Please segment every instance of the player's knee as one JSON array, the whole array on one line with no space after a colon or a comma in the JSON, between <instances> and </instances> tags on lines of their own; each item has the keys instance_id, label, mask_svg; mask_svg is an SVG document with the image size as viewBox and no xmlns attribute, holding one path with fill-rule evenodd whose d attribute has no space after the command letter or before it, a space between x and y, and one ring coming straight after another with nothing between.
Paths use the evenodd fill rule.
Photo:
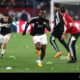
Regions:
<instances>
[{"instance_id":1,"label":"player's knee","mask_svg":"<svg viewBox=\"0 0 80 80\"><path fill-rule=\"evenodd\" d=\"M6 45L5 43L3 48L6 49Z\"/></svg>"},{"instance_id":2,"label":"player's knee","mask_svg":"<svg viewBox=\"0 0 80 80\"><path fill-rule=\"evenodd\" d=\"M9 41L9 38L5 38L4 42L6 45Z\"/></svg>"},{"instance_id":3,"label":"player's knee","mask_svg":"<svg viewBox=\"0 0 80 80\"><path fill-rule=\"evenodd\" d=\"M3 47L3 49L6 49L6 43L2 43L1 47Z\"/></svg>"},{"instance_id":4,"label":"player's knee","mask_svg":"<svg viewBox=\"0 0 80 80\"><path fill-rule=\"evenodd\" d=\"M41 46L36 46L36 49L39 50L41 49Z\"/></svg>"},{"instance_id":5,"label":"player's knee","mask_svg":"<svg viewBox=\"0 0 80 80\"><path fill-rule=\"evenodd\" d=\"M41 45L38 41L38 43L36 43L36 49L39 50L41 49Z\"/></svg>"}]
</instances>

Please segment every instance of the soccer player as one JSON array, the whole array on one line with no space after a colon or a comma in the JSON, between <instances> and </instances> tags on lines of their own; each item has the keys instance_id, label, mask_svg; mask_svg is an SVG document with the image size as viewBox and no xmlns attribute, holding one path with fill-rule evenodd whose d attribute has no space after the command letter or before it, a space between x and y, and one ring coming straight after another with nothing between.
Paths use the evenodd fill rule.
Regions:
<instances>
[{"instance_id":1,"label":"soccer player","mask_svg":"<svg viewBox=\"0 0 80 80\"><path fill-rule=\"evenodd\" d=\"M64 40L61 39L63 38L61 38L64 31L64 22L62 17L59 12L60 8L60 4L56 3L54 5L54 15L55 13L54 18L54 27L50 38L50 42L52 46L55 50L57 52L55 56L53 57L57 58L60 57L62 53L58 47L55 41L56 37L58 39L61 44L65 47L68 52L68 59L70 56L69 50L68 46Z\"/></svg>"},{"instance_id":2,"label":"soccer player","mask_svg":"<svg viewBox=\"0 0 80 80\"><path fill-rule=\"evenodd\" d=\"M68 45L69 45L69 49L71 54L71 59L67 62L70 63L76 63L77 61L76 53L75 46L76 43L78 38L80 35L80 27L75 25L73 20L71 16L66 12L64 8L62 8L60 9L60 13L63 17L63 18L66 28L66 32L65 30L62 36L62 39L65 39L67 34L71 34L71 37L70 37Z\"/></svg>"},{"instance_id":3,"label":"soccer player","mask_svg":"<svg viewBox=\"0 0 80 80\"><path fill-rule=\"evenodd\" d=\"M49 25L49 21L45 18L46 12L44 9L41 9L39 12L39 16L35 17L36 18L31 19L26 26L24 31L23 34L24 36L26 32L26 29L29 29L27 28L28 26L27 25L31 24L32 24L32 28L30 32L30 34L32 37L33 41L35 45L36 51L36 53L40 55L40 58L37 62L39 67L43 66L42 65L42 60L44 59L46 51L47 39L47 37L45 33L45 31L46 27L49 32L51 29ZM40 52L41 50L41 54Z\"/></svg>"},{"instance_id":4,"label":"soccer player","mask_svg":"<svg viewBox=\"0 0 80 80\"><path fill-rule=\"evenodd\" d=\"M12 21L9 16L8 14L3 14L3 16L0 20L0 56L2 59L5 53L6 46L11 36L10 23L11 25Z\"/></svg>"}]
</instances>

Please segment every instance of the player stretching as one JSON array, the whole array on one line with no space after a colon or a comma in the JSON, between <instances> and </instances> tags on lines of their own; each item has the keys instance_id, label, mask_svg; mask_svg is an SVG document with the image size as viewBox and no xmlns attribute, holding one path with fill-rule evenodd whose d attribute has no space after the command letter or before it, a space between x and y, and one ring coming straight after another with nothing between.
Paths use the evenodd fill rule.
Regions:
<instances>
[{"instance_id":1,"label":"player stretching","mask_svg":"<svg viewBox=\"0 0 80 80\"><path fill-rule=\"evenodd\" d=\"M0 53L0 58L4 58L3 57L5 53L6 46L10 38L11 34L10 25L12 21L11 20L9 16L7 15L9 14L3 14L2 20L1 18L0 21L0 50L1 48Z\"/></svg>"},{"instance_id":2,"label":"player stretching","mask_svg":"<svg viewBox=\"0 0 80 80\"><path fill-rule=\"evenodd\" d=\"M45 18L45 13L46 13L44 9L41 9L39 12L39 16L36 17L31 20L28 24L28 25L32 23L33 26L32 27L30 34L32 37L33 41L35 45L36 51L36 53L40 55L40 59L36 62L39 64L37 65L41 67L42 65L42 61L44 58L46 52L47 38L46 34L45 33L45 29L46 27L49 32L51 30L49 25L49 21L46 19ZM27 24L23 33L23 36L26 32L27 26ZM41 50L41 55L40 53Z\"/></svg>"},{"instance_id":3,"label":"player stretching","mask_svg":"<svg viewBox=\"0 0 80 80\"><path fill-rule=\"evenodd\" d=\"M73 20L71 16L67 13L66 12L64 8L62 8L61 7L60 12L63 17L64 22L66 27L66 30L62 36L62 39L66 38L66 34L71 34L71 37L70 37L68 45L69 45L69 49L71 54L71 59L67 62L70 63L76 63L77 61L76 53L75 46L76 43L78 38L80 35L80 27L75 25Z\"/></svg>"}]
</instances>

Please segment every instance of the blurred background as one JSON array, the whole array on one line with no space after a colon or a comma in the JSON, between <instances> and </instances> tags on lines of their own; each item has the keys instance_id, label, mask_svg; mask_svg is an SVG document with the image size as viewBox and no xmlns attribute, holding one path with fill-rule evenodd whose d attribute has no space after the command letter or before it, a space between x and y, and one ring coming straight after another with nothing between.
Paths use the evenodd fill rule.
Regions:
<instances>
[{"instance_id":1,"label":"blurred background","mask_svg":"<svg viewBox=\"0 0 80 80\"><path fill-rule=\"evenodd\" d=\"M0 13L9 13L10 15L20 17L22 13L24 13L28 14L29 19L30 17L38 15L38 12L41 7L44 7L46 9L47 13L47 16L49 19L50 15L50 1L52 0L0 0ZM61 5L65 7L67 10L72 16L74 20L77 20L75 19L80 20L80 3L79 2L77 3L61 3Z\"/></svg>"},{"instance_id":2,"label":"blurred background","mask_svg":"<svg viewBox=\"0 0 80 80\"><path fill-rule=\"evenodd\" d=\"M26 20L31 18L32 17L37 16L40 9L40 8L44 8L45 9L47 14L46 13L46 17L50 20L50 18L54 15L52 14L51 16L51 0L0 0L0 14L1 12L0 16L1 18L3 13L8 13L11 17L15 18L16 21L19 21L21 18L21 20L26 21ZM62 6L66 8L67 10L67 12L69 12L71 16L72 16L74 20L80 20L80 3L79 2L71 3L73 2L69 3L60 3L61 5Z\"/></svg>"}]
</instances>

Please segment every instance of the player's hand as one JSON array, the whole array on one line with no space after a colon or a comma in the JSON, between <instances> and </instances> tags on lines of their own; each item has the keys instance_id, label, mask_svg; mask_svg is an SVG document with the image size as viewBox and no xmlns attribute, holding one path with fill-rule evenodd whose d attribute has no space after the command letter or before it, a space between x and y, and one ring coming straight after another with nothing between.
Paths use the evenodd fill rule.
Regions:
<instances>
[{"instance_id":1,"label":"player's hand","mask_svg":"<svg viewBox=\"0 0 80 80\"><path fill-rule=\"evenodd\" d=\"M2 25L6 27L8 25L9 24L4 24Z\"/></svg>"},{"instance_id":2,"label":"player's hand","mask_svg":"<svg viewBox=\"0 0 80 80\"><path fill-rule=\"evenodd\" d=\"M63 40L67 39L67 35L65 34L63 34L61 38Z\"/></svg>"},{"instance_id":3,"label":"player's hand","mask_svg":"<svg viewBox=\"0 0 80 80\"><path fill-rule=\"evenodd\" d=\"M9 26L9 24L5 24L5 27L8 28Z\"/></svg>"}]
</instances>

